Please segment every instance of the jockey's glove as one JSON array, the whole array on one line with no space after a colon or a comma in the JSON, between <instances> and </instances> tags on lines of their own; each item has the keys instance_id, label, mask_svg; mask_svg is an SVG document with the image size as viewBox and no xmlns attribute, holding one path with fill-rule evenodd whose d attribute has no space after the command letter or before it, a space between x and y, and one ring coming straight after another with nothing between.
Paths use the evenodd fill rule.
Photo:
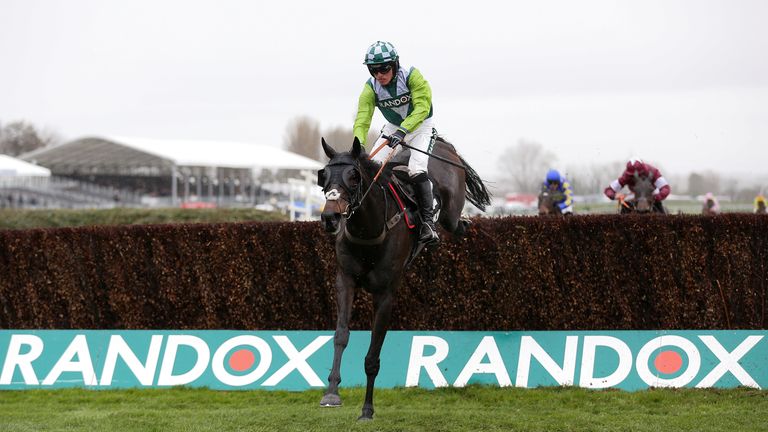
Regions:
<instances>
[{"instance_id":1,"label":"jockey's glove","mask_svg":"<svg viewBox=\"0 0 768 432\"><path fill-rule=\"evenodd\" d=\"M390 137L389 143L389 147L394 148L398 145L402 143L404 140L406 133L403 129L398 129L397 131L393 133Z\"/></svg>"},{"instance_id":2,"label":"jockey's glove","mask_svg":"<svg viewBox=\"0 0 768 432\"><path fill-rule=\"evenodd\" d=\"M659 202L662 201L662 198L660 194L654 194L653 196L654 200Z\"/></svg>"}]
</instances>

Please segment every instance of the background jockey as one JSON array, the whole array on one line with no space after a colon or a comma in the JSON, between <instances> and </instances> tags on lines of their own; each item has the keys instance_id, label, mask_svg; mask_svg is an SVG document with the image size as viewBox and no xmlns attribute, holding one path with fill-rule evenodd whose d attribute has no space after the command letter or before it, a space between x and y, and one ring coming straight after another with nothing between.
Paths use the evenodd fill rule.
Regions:
<instances>
[{"instance_id":1,"label":"background jockey","mask_svg":"<svg viewBox=\"0 0 768 432\"><path fill-rule=\"evenodd\" d=\"M702 214L708 215L712 215L720 213L720 207L718 201L714 195L709 191L705 196L704 203L702 209Z\"/></svg>"},{"instance_id":2,"label":"background jockey","mask_svg":"<svg viewBox=\"0 0 768 432\"><path fill-rule=\"evenodd\" d=\"M437 133L434 127L431 88L417 68L401 66L398 54L393 45L379 40L368 48L364 61L372 78L368 79L359 98L358 109L354 125L354 134L364 145L370 127L375 108L378 108L387 121L382 127L380 135L372 149L376 149L386 141L385 135L390 137L389 147L380 150L373 159L382 163L392 150L398 152L403 148L397 145L404 141L412 147L430 153ZM421 228L419 240L426 243L437 241L438 237L433 220L433 199L432 186L427 174L429 155L412 150L408 165L408 171L416 193L423 222Z\"/></svg>"},{"instance_id":3,"label":"background jockey","mask_svg":"<svg viewBox=\"0 0 768 432\"><path fill-rule=\"evenodd\" d=\"M547 173L542 188L543 191L555 192L561 194L562 198L555 203L559 207L562 214L573 214L572 201L573 203L572 196L573 194L572 189L567 179L554 169L550 169Z\"/></svg>"},{"instance_id":4,"label":"background jockey","mask_svg":"<svg viewBox=\"0 0 768 432\"><path fill-rule=\"evenodd\" d=\"M766 207L768 207L768 201L767 201L765 196L761 194L760 194L758 195L757 195L754 201L754 212L756 213L765 214L766 212Z\"/></svg>"},{"instance_id":5,"label":"background jockey","mask_svg":"<svg viewBox=\"0 0 768 432\"><path fill-rule=\"evenodd\" d=\"M649 178L655 188L653 192L654 206L660 213L665 213L661 203L669 194L671 189L667 181L658 169L651 165L646 163L640 159L633 158L627 162L625 171L604 190L604 194L612 200L616 198L616 194L626 185L634 194L635 178L635 173L641 178Z\"/></svg>"}]
</instances>

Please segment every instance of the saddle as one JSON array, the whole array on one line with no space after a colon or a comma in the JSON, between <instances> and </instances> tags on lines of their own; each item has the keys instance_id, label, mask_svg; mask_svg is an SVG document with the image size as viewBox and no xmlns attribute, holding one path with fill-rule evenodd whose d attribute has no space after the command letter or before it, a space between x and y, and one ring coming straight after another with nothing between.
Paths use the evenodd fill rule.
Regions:
<instances>
[{"instance_id":1,"label":"saddle","mask_svg":"<svg viewBox=\"0 0 768 432\"><path fill-rule=\"evenodd\" d=\"M422 222L417 199L410 176L408 169L408 161L410 157L410 149L405 149L393 157L388 163L391 173L389 187L390 191L400 207L404 211L406 219L410 229L419 228ZM441 201L438 193L433 193L435 220L439 215ZM434 186L434 179L428 175L428 177Z\"/></svg>"},{"instance_id":2,"label":"saddle","mask_svg":"<svg viewBox=\"0 0 768 432\"><path fill-rule=\"evenodd\" d=\"M422 218L413 184L407 166L410 155L410 150L405 149L393 157L388 164L391 173L389 182L387 188L395 200L403 214L408 228L418 234L421 228ZM420 253L424 247L424 243L415 241L410 254L404 267L408 268L413 261ZM441 205L439 194L433 192L434 206L434 218L438 218ZM434 180L431 176L427 176L434 186Z\"/></svg>"}]
</instances>

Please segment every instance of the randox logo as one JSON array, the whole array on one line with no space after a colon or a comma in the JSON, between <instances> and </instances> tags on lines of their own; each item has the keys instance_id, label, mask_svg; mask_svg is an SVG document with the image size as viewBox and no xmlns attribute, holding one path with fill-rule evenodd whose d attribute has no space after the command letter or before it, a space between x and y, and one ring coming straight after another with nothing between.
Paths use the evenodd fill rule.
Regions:
<instances>
[{"instance_id":1,"label":"randox logo","mask_svg":"<svg viewBox=\"0 0 768 432\"><path fill-rule=\"evenodd\" d=\"M762 335L747 336L730 352L712 335L699 335L695 337L708 352L703 352L692 340L678 335L658 336L648 341L635 351L620 338L606 335L566 336L564 346L556 346L557 358L544 349L533 336L522 335L515 359L504 358L508 350L500 349L493 336L484 336L453 382L449 383L442 371L447 369L442 364L449 356L450 346L445 339L435 336L414 336L406 379L406 386L419 386L421 371L425 372L435 387L450 386L463 387L476 375L492 375L499 386L512 386L513 382L507 367L508 362L516 366L514 385L518 387L540 386L544 380L541 373L534 377L531 372L534 364L555 380L552 384L568 386L575 385L588 388L621 387L628 378L637 379L649 387L683 387L689 385L702 371L707 373L694 383L697 388L712 387L727 373L732 374L742 386L760 388L757 382L739 362L763 339ZM705 354L717 360L708 362L708 370L704 371L702 359ZM598 364L603 372L599 377L595 372ZM765 370L760 370L761 374L764 378ZM424 354L428 348L431 354ZM766 364L763 359L758 364Z\"/></svg>"},{"instance_id":2,"label":"randox logo","mask_svg":"<svg viewBox=\"0 0 768 432\"><path fill-rule=\"evenodd\" d=\"M125 364L141 386L175 386L192 384L197 381L210 369L216 380L228 386L241 387L255 383L263 377L273 364L273 348L261 336L245 335L229 338L218 346L214 352L203 338L191 335L152 335L144 361L139 360L136 353L121 335L110 335L102 366L97 371L92 350L85 335L80 333L74 337L64 351L47 371L35 363L44 356L46 345L41 337L28 334L13 334L10 339L0 375L0 386L9 386L16 370L20 371L24 384L28 386L51 386L60 381L64 373L77 373L85 386L112 386L118 359ZM276 335L272 338L287 359L280 367L259 385L266 387L275 387L293 371L297 371L310 387L323 387L324 383L306 361L309 357L330 340L333 336L318 336L302 349L297 349L288 337ZM187 360L182 366L183 372L178 372L180 360Z\"/></svg>"},{"instance_id":3,"label":"randox logo","mask_svg":"<svg viewBox=\"0 0 768 432\"><path fill-rule=\"evenodd\" d=\"M401 106L409 103L411 99L410 92L397 98L384 100L378 102L378 106L381 108L393 108Z\"/></svg>"}]
</instances>

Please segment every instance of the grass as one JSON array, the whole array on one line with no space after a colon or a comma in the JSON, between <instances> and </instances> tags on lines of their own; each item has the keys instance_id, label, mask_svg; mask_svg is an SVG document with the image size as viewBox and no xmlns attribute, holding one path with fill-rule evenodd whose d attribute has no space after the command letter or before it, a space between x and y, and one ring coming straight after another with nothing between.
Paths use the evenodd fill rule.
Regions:
<instances>
[{"instance_id":1,"label":"grass","mask_svg":"<svg viewBox=\"0 0 768 432\"><path fill-rule=\"evenodd\" d=\"M20 229L85 226L96 225L155 224L172 223L208 223L258 221L288 221L287 216L277 212L268 212L247 208L197 209L164 208L152 209L127 208L76 210L60 209L38 210L12 209L0 209L0 229ZM576 204L576 214L617 213L616 203L598 203L596 204ZM690 214L700 214L701 204L693 202L667 202L666 206L671 214L685 213ZM723 212L752 212L751 203L727 203L722 206Z\"/></svg>"},{"instance_id":2,"label":"grass","mask_svg":"<svg viewBox=\"0 0 768 432\"><path fill-rule=\"evenodd\" d=\"M322 391L291 392L247 391L228 392L186 388L130 390L87 390L83 389L0 391L0 431L348 431L694 431L768 431L768 391L741 388L727 390L705 389L658 389L636 392L610 390L594 391L576 388L553 388L525 389L470 386L466 388L376 390L376 414L373 422L357 422L364 394L362 388L342 389L343 408L319 408Z\"/></svg>"},{"instance_id":3,"label":"grass","mask_svg":"<svg viewBox=\"0 0 768 432\"><path fill-rule=\"evenodd\" d=\"M98 225L151 224L174 223L205 223L228 222L261 221L286 221L288 217L278 213L245 208L215 209L187 209L171 208L149 209L125 208L115 208L113 209L69 210L58 209L54 210L30 210L8 209L0 210L0 229L17 229L63 227Z\"/></svg>"},{"instance_id":4,"label":"grass","mask_svg":"<svg viewBox=\"0 0 768 432\"><path fill-rule=\"evenodd\" d=\"M664 205L669 214L692 214L696 215L701 214L702 208L702 203L694 201L681 201L665 200ZM608 202L604 203L577 203L574 208L577 214L589 214L618 213L618 206L616 202ZM722 213L730 213L734 212L741 213L753 213L753 206L751 202L725 202L720 204Z\"/></svg>"}]
</instances>

